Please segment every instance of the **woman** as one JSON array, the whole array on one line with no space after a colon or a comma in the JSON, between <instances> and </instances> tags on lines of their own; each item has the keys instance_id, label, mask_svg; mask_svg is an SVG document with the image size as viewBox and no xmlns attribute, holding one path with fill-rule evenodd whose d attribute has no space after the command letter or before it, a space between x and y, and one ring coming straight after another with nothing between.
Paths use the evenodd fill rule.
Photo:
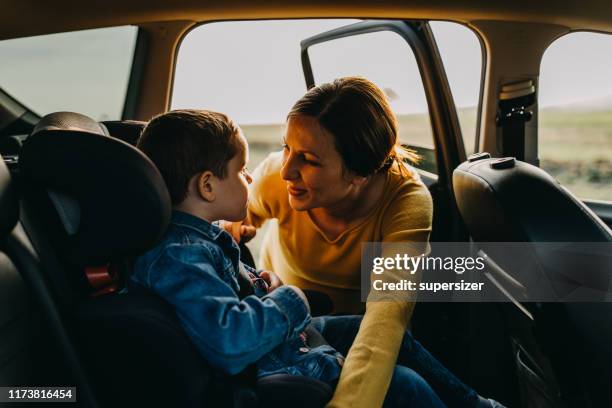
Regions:
<instances>
[{"instance_id":1,"label":"woman","mask_svg":"<svg viewBox=\"0 0 612 408\"><path fill-rule=\"evenodd\" d=\"M270 218L278 219L278 224L265 237L260 263L261 267L275 271L285 283L326 293L332 298L336 312L353 313L363 312L364 305L360 302L360 277L361 243L366 242L412 242L426 245L431 230L432 204L430 195L416 173L403 164L405 159L415 160L416 156L399 145L396 119L382 92L372 83L362 78L344 78L312 89L294 105L288 116L283 153L272 153L255 171L247 223L257 227Z\"/></svg>"},{"instance_id":2,"label":"woman","mask_svg":"<svg viewBox=\"0 0 612 408\"><path fill-rule=\"evenodd\" d=\"M416 154L401 147L398 137L397 120L381 90L365 78L347 77L312 89L294 105L288 116L283 152L273 153L256 169L246 223L258 228L268 219L277 220L264 238L260 266L276 272L284 283L326 293L334 302L334 312L361 313L364 306L360 301L360 267L362 242L412 242L416 255L426 251L432 223L432 201L428 191L414 171L405 164L405 160L416 160ZM414 305L411 301L366 302L364 318L357 322L350 339L352 343L331 406L381 406L390 383L400 348ZM476 404L477 394L472 392L467 397Z\"/></svg>"}]
</instances>

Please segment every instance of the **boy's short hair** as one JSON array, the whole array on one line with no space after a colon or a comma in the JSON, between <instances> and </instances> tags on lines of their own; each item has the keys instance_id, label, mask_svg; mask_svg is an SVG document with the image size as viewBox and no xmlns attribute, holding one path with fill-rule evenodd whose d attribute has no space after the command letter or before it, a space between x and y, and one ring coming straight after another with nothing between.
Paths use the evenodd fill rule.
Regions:
<instances>
[{"instance_id":1,"label":"boy's short hair","mask_svg":"<svg viewBox=\"0 0 612 408\"><path fill-rule=\"evenodd\" d=\"M189 182L194 175L209 170L217 177L224 178L227 174L227 164L239 151L241 147L239 136L240 129L227 115L213 111L189 109L191 110L174 110L157 116L150 120L143 130L136 146L147 155L157 166L166 183L173 205L181 203L187 196Z\"/></svg>"}]
</instances>

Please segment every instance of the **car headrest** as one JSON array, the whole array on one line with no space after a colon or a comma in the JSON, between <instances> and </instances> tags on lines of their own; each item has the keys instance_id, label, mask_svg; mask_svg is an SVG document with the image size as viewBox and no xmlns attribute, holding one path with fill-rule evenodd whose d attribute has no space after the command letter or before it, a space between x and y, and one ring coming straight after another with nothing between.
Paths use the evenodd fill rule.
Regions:
<instances>
[{"instance_id":1,"label":"car headrest","mask_svg":"<svg viewBox=\"0 0 612 408\"><path fill-rule=\"evenodd\" d=\"M612 232L594 213L542 169L511 157L503 158L492 158L487 154L472 155L469 160L461 164L453 173L453 184L455 197L462 217L474 239L481 242L608 242L612 240Z\"/></svg>"},{"instance_id":2,"label":"car headrest","mask_svg":"<svg viewBox=\"0 0 612 408\"><path fill-rule=\"evenodd\" d=\"M11 232L18 220L18 195L13 183L8 169L1 155L0 158L0 238L3 238Z\"/></svg>"},{"instance_id":3,"label":"car headrest","mask_svg":"<svg viewBox=\"0 0 612 408\"><path fill-rule=\"evenodd\" d=\"M109 136L109 133L105 126L82 114L71 112L57 112L46 115L39 121L32 131L31 135L44 131L58 130L59 131L75 131L88 132L101 135Z\"/></svg>"},{"instance_id":4,"label":"car headrest","mask_svg":"<svg viewBox=\"0 0 612 408\"><path fill-rule=\"evenodd\" d=\"M24 143L20 158L20 173L27 188L41 191L46 194L58 217L63 231L61 242L53 242L68 260L79 265L101 265L114 258L135 255L147 249L160 238L168 224L171 212L170 198L161 175L155 166L143 153L126 143L108 136L106 129L94 120L79 114L67 112L59 112L44 116Z\"/></svg>"},{"instance_id":5,"label":"car headrest","mask_svg":"<svg viewBox=\"0 0 612 408\"><path fill-rule=\"evenodd\" d=\"M135 146L136 145L142 131L148 122L129 120L124 120L122 121L104 121L100 123L109 131L111 136Z\"/></svg>"}]
</instances>

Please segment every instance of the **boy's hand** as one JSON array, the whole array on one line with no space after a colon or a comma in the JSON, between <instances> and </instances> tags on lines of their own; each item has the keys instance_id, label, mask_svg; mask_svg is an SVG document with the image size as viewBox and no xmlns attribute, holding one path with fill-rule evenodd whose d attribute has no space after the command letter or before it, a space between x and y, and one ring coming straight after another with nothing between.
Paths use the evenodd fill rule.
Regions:
<instances>
[{"instance_id":1,"label":"boy's hand","mask_svg":"<svg viewBox=\"0 0 612 408\"><path fill-rule=\"evenodd\" d=\"M230 233L237 243L246 243L256 236L256 228L250 225L246 225L241 222L231 222L223 221L221 227Z\"/></svg>"},{"instance_id":2,"label":"boy's hand","mask_svg":"<svg viewBox=\"0 0 612 408\"><path fill-rule=\"evenodd\" d=\"M268 293L283 285L283 284L282 280L272 271L262 270L259 275L268 285Z\"/></svg>"}]
</instances>

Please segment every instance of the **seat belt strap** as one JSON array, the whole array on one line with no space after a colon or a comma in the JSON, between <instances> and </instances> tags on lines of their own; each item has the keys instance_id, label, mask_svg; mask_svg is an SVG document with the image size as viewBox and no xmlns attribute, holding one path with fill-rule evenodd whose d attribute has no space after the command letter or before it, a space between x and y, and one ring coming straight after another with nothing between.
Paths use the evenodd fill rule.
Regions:
<instances>
[{"instance_id":1,"label":"seat belt strap","mask_svg":"<svg viewBox=\"0 0 612 408\"><path fill-rule=\"evenodd\" d=\"M499 97L498 113L496 119L497 126L501 128L501 149L502 156L511 156L523 161L525 157L525 124L533 118L533 112L527 109L531 105L535 102L535 88L532 80L509 84L502 86Z\"/></svg>"}]
</instances>

